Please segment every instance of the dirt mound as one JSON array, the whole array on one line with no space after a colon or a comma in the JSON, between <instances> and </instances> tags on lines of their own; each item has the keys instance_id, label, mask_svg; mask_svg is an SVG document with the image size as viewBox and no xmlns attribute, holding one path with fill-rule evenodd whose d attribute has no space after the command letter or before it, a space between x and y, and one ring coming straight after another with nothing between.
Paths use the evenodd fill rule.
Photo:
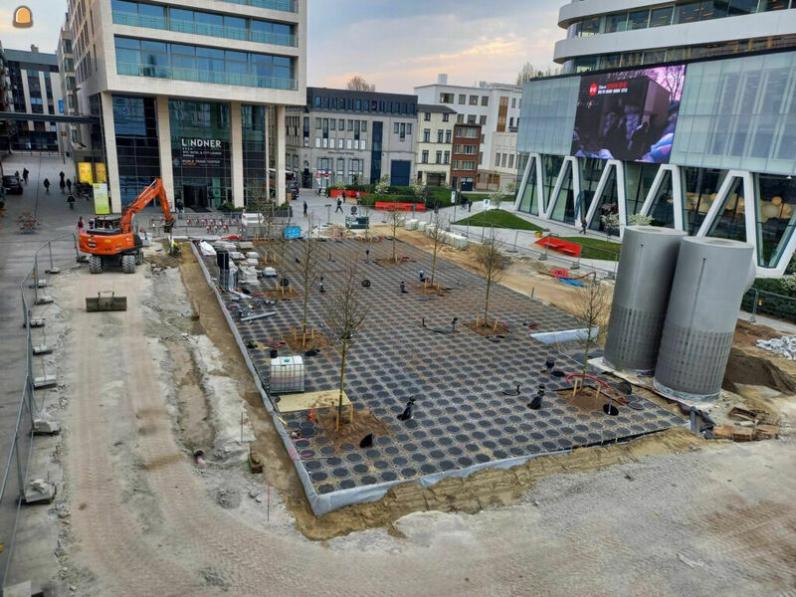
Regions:
<instances>
[{"instance_id":1,"label":"dirt mound","mask_svg":"<svg viewBox=\"0 0 796 597\"><path fill-rule=\"evenodd\" d=\"M733 348L729 360L723 384L724 389L739 394L736 384L764 386L774 389L784 394L796 394L796 372L789 371L780 363L756 354L751 350L739 348Z\"/></svg>"}]
</instances>

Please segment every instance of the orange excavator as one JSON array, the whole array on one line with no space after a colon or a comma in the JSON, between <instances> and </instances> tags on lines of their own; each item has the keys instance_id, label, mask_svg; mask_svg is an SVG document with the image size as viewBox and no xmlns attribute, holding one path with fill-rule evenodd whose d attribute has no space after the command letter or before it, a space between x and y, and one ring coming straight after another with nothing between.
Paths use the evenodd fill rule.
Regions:
<instances>
[{"instance_id":1,"label":"orange excavator","mask_svg":"<svg viewBox=\"0 0 796 597\"><path fill-rule=\"evenodd\" d=\"M120 263L124 273L134 273L137 265L143 264L143 244L139 235L134 232L133 217L157 198L165 219L164 232L170 233L174 224L174 218L171 212L169 203L161 178L156 178L120 215L100 216L95 217L91 228L81 230L79 236L79 246L81 252L89 254L89 269L92 274L101 273L106 265L111 262Z\"/></svg>"}]
</instances>

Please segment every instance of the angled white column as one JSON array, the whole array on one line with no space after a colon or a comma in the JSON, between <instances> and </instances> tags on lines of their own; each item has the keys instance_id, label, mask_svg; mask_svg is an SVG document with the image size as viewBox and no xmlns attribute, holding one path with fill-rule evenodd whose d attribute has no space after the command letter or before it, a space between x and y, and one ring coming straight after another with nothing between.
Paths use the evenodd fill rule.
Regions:
<instances>
[{"instance_id":1,"label":"angled white column","mask_svg":"<svg viewBox=\"0 0 796 597\"><path fill-rule=\"evenodd\" d=\"M275 110L276 126L276 179L275 184L277 185L276 192L276 196L277 204L280 205L286 202L286 133L285 114L286 110L284 105L277 105Z\"/></svg>"},{"instance_id":2,"label":"angled white column","mask_svg":"<svg viewBox=\"0 0 796 597\"><path fill-rule=\"evenodd\" d=\"M244 179L243 156L243 139L242 126L241 103L236 101L230 102L230 116L231 132L230 136L231 152L232 186L233 202L236 207L244 207Z\"/></svg>"},{"instance_id":3,"label":"angled white column","mask_svg":"<svg viewBox=\"0 0 796 597\"><path fill-rule=\"evenodd\" d=\"M121 197L117 151L115 139L115 130L112 100L112 95L108 92L102 92L100 95L103 135L105 152L106 172L109 186L110 204L111 213L120 213L122 208L121 203Z\"/></svg>"},{"instance_id":4,"label":"angled white column","mask_svg":"<svg viewBox=\"0 0 796 597\"><path fill-rule=\"evenodd\" d=\"M160 170L161 179L172 207L176 202L174 184L170 124L168 96L157 96L156 101L157 127Z\"/></svg>"}]
</instances>

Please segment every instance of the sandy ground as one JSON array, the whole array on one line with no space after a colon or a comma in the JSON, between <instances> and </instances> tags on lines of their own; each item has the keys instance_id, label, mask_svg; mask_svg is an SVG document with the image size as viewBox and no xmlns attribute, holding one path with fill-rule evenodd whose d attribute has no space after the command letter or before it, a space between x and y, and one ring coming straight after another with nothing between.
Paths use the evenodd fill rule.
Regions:
<instances>
[{"instance_id":1,"label":"sandy ground","mask_svg":"<svg viewBox=\"0 0 796 597\"><path fill-rule=\"evenodd\" d=\"M240 357L218 359L238 352L206 286L188 301L180 276L189 288L201 288L199 267L187 260L180 269L154 273L146 266L135 275L66 273L54 289L68 331L61 340L72 365L65 370L64 484L52 516L61 529L60 568L50 588L54 594L101 595L340 595L511 595L629 594L660 595L771 594L796 588L796 514L791 503L796 487L796 452L793 438L752 444L705 443L679 430L623 446L576 451L570 458L546 458L506 474L484 473L471 486L452 480L424 491L397 488L383 504L310 522L289 462L268 421ZM86 314L83 297L109 288L128 297L128 312ZM251 476L239 460L252 428L255 449L265 457L265 476ZM194 449L205 449L210 465L198 469L190 455ZM402 514L414 499L413 507L461 511ZM377 527L322 541L308 540L368 526ZM231 429L233 420L245 441L237 443Z\"/></svg>"}]
</instances>

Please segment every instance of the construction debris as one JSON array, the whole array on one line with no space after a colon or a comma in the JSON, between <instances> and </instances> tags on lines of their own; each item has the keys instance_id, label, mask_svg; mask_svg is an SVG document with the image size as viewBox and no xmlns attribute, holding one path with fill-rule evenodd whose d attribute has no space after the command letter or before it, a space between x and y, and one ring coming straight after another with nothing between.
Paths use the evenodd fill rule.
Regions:
<instances>
[{"instance_id":1,"label":"construction debris","mask_svg":"<svg viewBox=\"0 0 796 597\"><path fill-rule=\"evenodd\" d=\"M760 348L773 352L789 360L796 360L796 336L783 336L778 338L774 338L767 340L758 340L756 344Z\"/></svg>"}]
</instances>

